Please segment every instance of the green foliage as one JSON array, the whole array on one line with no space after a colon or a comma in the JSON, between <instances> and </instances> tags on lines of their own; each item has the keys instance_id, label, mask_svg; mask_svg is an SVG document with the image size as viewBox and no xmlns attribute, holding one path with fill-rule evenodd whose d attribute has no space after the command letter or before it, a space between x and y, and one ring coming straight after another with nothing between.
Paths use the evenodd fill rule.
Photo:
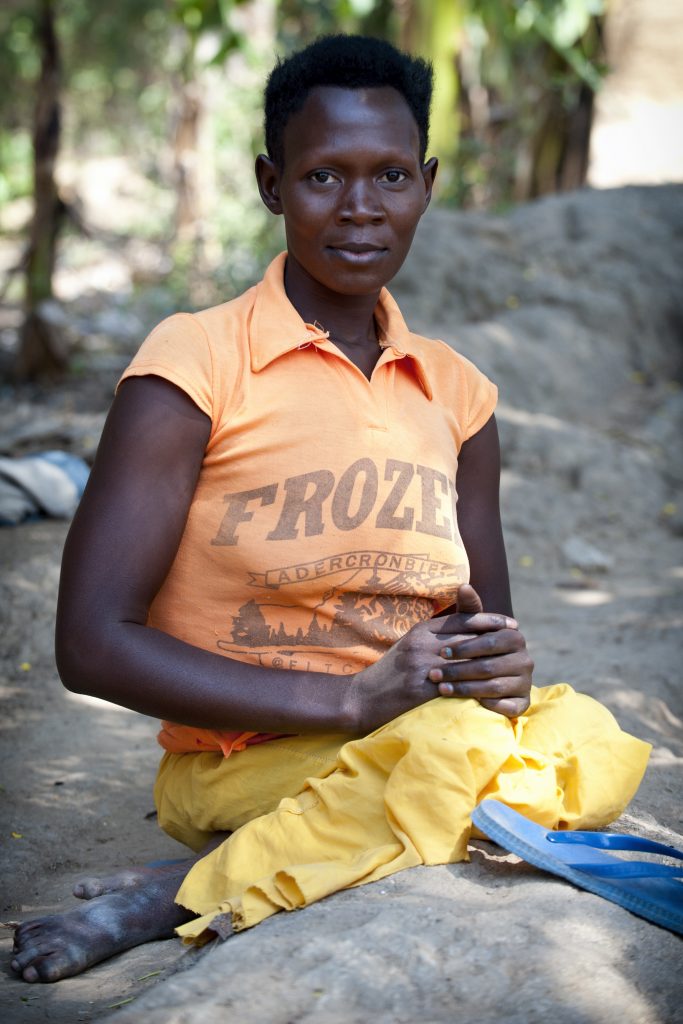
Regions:
<instances>
[{"instance_id":1,"label":"green foliage","mask_svg":"<svg viewBox=\"0 0 683 1024\"><path fill-rule=\"evenodd\" d=\"M40 68L39 56L35 46L35 6L27 2L11 4L0 8L0 105L3 127L11 129L28 124L31 108L30 89L18 89L17 85L31 85L37 81Z\"/></svg>"},{"instance_id":2,"label":"green foliage","mask_svg":"<svg viewBox=\"0 0 683 1024\"><path fill-rule=\"evenodd\" d=\"M35 11L30 3L11 3L0 8L0 204L29 194L32 186L30 129L33 104L32 93L40 71L40 60L34 41Z\"/></svg>"},{"instance_id":3,"label":"green foliage","mask_svg":"<svg viewBox=\"0 0 683 1024\"><path fill-rule=\"evenodd\" d=\"M464 112L450 191L443 198L460 206L499 206L560 187L571 126L582 116L590 118L591 97L599 88L606 70L602 61L601 18L605 10L605 0L515 0L509 4L493 0L470 0L459 63L464 89ZM571 180L573 187L582 182Z\"/></svg>"},{"instance_id":4,"label":"green foliage","mask_svg":"<svg viewBox=\"0 0 683 1024\"><path fill-rule=\"evenodd\" d=\"M30 136L27 131L18 130L12 133L0 132L0 206L15 199L29 195L32 187L31 160L32 156Z\"/></svg>"},{"instance_id":5,"label":"green foliage","mask_svg":"<svg viewBox=\"0 0 683 1024\"><path fill-rule=\"evenodd\" d=\"M437 78L431 147L442 159L440 199L464 205L499 205L525 193L520 190L520 166L526 161L551 168L559 159L558 140L547 135L548 122L570 116L601 79L599 25L606 0L311 0L119 0L113 5L94 0L54 0L62 62L64 122L63 153L73 165L109 154L129 161L132 177L147 179L147 207L129 223L122 219L118 231L168 244L173 235L174 139L184 87L195 83L204 108L200 162L206 187L199 253L195 244L184 241L175 249L176 267L170 281L179 303L226 297L252 280L283 239L262 206L253 183L253 157L261 147L261 91L275 52L286 53L323 33L358 31L380 36L433 59ZM31 194L31 134L39 58L34 30L41 0L6 0L0 8L0 203ZM255 4L273 11L273 39L257 45L247 26ZM472 105L477 96L486 98L484 123Z\"/></svg>"},{"instance_id":6,"label":"green foliage","mask_svg":"<svg viewBox=\"0 0 683 1024\"><path fill-rule=\"evenodd\" d=\"M594 90L599 88L601 80L601 69L596 67L591 54L585 52L584 42L593 19L604 15L606 0L517 0L511 3L500 3L495 0L472 0L470 6L471 16L479 21L502 45L504 53L513 57L519 44L532 44L541 39L557 52L576 76Z\"/></svg>"}]
</instances>

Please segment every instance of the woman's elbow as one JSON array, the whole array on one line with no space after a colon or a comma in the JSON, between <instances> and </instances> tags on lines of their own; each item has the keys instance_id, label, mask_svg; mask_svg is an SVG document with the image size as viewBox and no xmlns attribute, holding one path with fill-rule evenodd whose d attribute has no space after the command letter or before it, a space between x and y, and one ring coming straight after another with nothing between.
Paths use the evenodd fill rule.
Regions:
<instances>
[{"instance_id":1,"label":"woman's elbow","mask_svg":"<svg viewBox=\"0 0 683 1024\"><path fill-rule=\"evenodd\" d=\"M111 670L111 643L106 640L106 631L97 628L90 622L87 629L68 623L68 617L58 616L55 634L55 655L57 670L61 681L65 688L71 692L107 698L103 690L107 674L107 669Z\"/></svg>"}]
</instances>

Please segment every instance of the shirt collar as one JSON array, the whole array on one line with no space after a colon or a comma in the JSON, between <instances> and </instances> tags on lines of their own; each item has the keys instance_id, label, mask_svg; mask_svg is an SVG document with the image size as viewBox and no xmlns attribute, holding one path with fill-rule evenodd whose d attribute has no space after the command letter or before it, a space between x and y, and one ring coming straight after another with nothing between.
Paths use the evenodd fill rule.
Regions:
<instances>
[{"instance_id":1,"label":"shirt collar","mask_svg":"<svg viewBox=\"0 0 683 1024\"><path fill-rule=\"evenodd\" d=\"M258 287L249 328L249 340L252 371L258 373L282 355L309 345L324 346L330 335L320 323L308 324L302 319L287 297L284 287L284 269L287 255L284 251L272 261ZM379 341L383 351L381 359L384 363L409 357L414 364L419 383L430 401L432 394L423 355L420 351L419 340L411 334L396 303L386 289L382 289L375 314L379 330Z\"/></svg>"}]
</instances>

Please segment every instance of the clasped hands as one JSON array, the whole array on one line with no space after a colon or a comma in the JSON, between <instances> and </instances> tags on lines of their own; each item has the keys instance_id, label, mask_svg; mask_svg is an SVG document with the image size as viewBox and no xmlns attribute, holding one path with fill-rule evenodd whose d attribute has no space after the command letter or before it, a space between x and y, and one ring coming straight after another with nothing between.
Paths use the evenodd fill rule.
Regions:
<instances>
[{"instance_id":1,"label":"clasped hands","mask_svg":"<svg viewBox=\"0 0 683 1024\"><path fill-rule=\"evenodd\" d=\"M511 718L524 714L529 705L533 663L516 620L503 614L484 612L481 600L472 586L464 584L460 587L455 611L416 624L375 663L355 675L348 692L348 710L356 731L365 734L419 705L438 696L474 698L488 709Z\"/></svg>"},{"instance_id":2,"label":"clasped hands","mask_svg":"<svg viewBox=\"0 0 683 1024\"><path fill-rule=\"evenodd\" d=\"M526 643L515 619L497 613L485 613L479 596L471 585L465 584L460 587L455 613L430 620L431 630L438 637L444 636L444 645L438 653L442 663L430 669L427 675L429 681L437 685L438 695L475 698L486 708L511 718L523 714L528 708L534 664L526 648Z\"/></svg>"}]
</instances>

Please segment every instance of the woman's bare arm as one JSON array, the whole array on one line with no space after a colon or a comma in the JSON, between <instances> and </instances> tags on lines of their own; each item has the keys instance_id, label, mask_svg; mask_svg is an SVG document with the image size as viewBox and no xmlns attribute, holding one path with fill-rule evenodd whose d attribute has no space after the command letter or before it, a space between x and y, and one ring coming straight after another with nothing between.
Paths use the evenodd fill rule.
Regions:
<instances>
[{"instance_id":1,"label":"woman's bare arm","mask_svg":"<svg viewBox=\"0 0 683 1024\"><path fill-rule=\"evenodd\" d=\"M282 732L352 729L354 723L344 721L343 694L327 675L281 671L248 665L195 647L146 626L148 610L169 569L179 545L209 435L210 421L186 395L161 378L150 376L124 381L109 414L91 477L69 534L64 552L57 619L56 650L59 673L67 689L94 695L149 715L197 727L248 729Z\"/></svg>"},{"instance_id":2,"label":"woman's bare arm","mask_svg":"<svg viewBox=\"0 0 683 1024\"><path fill-rule=\"evenodd\" d=\"M501 522L499 500L500 476L500 450L496 420L492 415L483 428L464 443L460 451L456 481L458 497L458 525L470 564L470 582L479 595L485 608L513 616L507 561Z\"/></svg>"}]
</instances>

